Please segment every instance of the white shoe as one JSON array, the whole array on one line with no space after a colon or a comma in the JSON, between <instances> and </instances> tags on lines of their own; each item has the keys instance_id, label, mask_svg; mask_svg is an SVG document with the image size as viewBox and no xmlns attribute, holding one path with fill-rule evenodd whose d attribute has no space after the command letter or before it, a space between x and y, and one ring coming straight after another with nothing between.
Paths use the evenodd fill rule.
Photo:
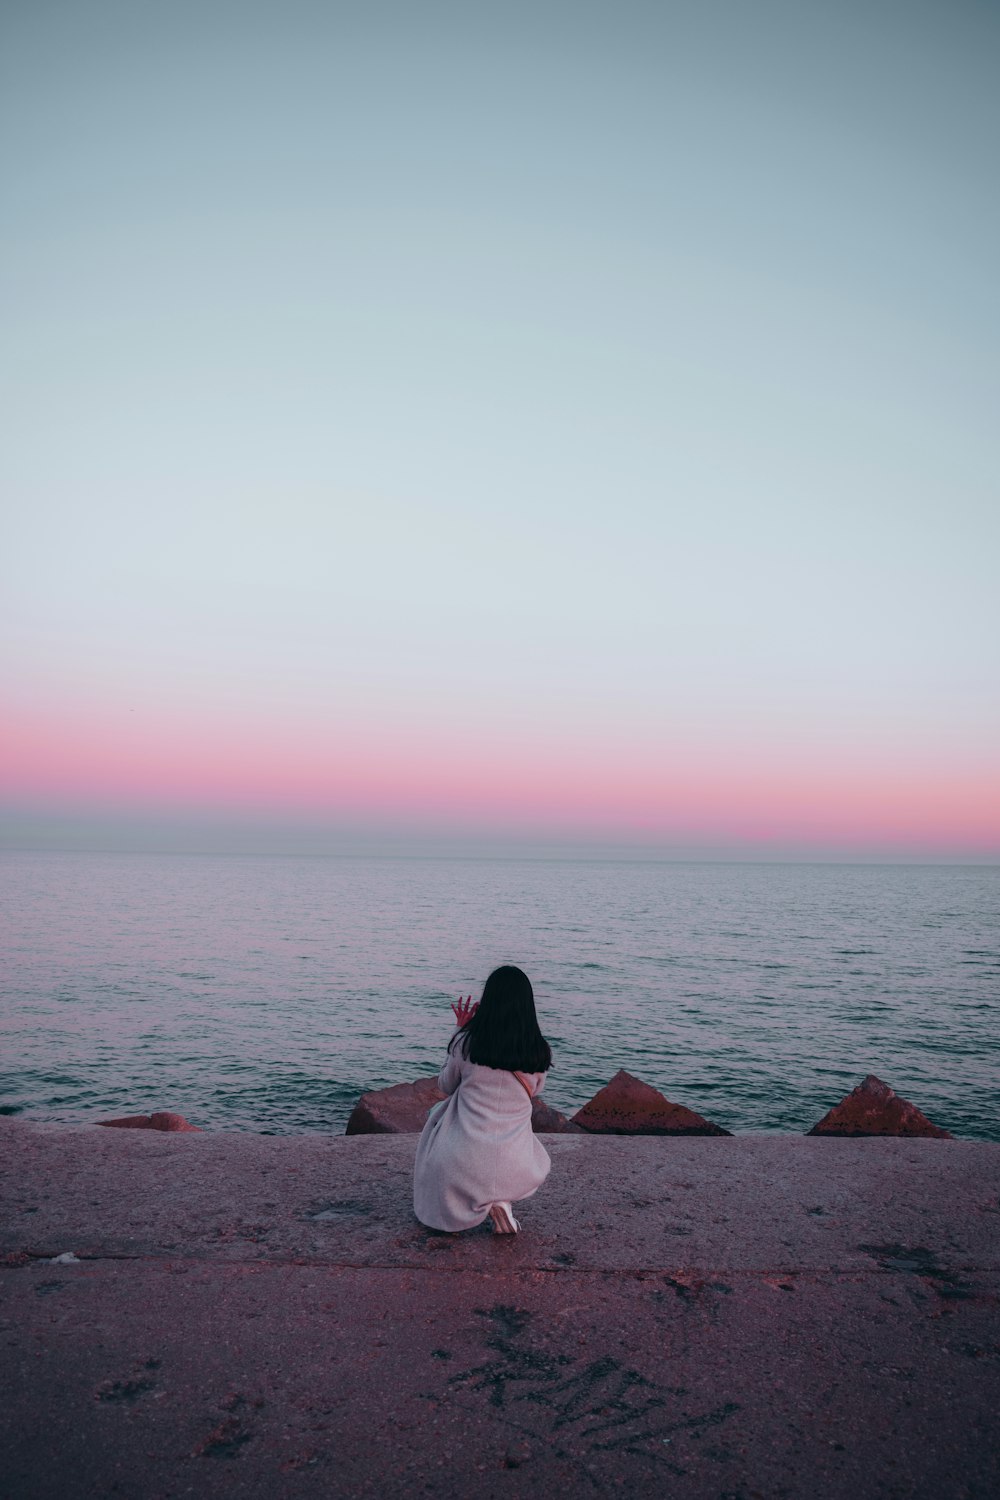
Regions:
<instances>
[{"instance_id":1,"label":"white shoe","mask_svg":"<svg viewBox=\"0 0 1000 1500\"><path fill-rule=\"evenodd\" d=\"M513 1214L511 1204L507 1202L499 1202L492 1205L489 1211L489 1215L493 1223L493 1232L497 1234L516 1234L521 1227Z\"/></svg>"}]
</instances>

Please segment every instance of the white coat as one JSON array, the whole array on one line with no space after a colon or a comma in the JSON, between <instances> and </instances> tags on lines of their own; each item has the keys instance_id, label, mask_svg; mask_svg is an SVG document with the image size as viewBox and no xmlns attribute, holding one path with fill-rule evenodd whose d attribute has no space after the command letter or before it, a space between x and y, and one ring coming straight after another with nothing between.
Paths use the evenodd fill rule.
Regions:
<instances>
[{"instance_id":1,"label":"white coat","mask_svg":"<svg viewBox=\"0 0 1000 1500\"><path fill-rule=\"evenodd\" d=\"M428 1227L451 1232L469 1229L483 1222L494 1202L514 1202L534 1194L550 1172L551 1159L531 1128L531 1099L514 1073L472 1063L462 1056L458 1043L438 1075L438 1086L450 1097L433 1106L420 1137L415 1158L413 1196L415 1216ZM535 1096L544 1086L545 1073L524 1074Z\"/></svg>"}]
</instances>

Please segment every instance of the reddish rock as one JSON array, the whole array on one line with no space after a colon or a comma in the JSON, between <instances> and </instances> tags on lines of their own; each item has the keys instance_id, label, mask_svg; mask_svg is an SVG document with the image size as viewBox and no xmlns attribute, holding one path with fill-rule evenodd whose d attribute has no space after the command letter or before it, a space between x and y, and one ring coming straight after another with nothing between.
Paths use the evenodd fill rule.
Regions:
<instances>
[{"instance_id":1,"label":"reddish rock","mask_svg":"<svg viewBox=\"0 0 1000 1500\"><path fill-rule=\"evenodd\" d=\"M542 1097L538 1096L532 1099L532 1130L536 1133L583 1133L582 1128L569 1120L564 1114L547 1104Z\"/></svg>"},{"instance_id":2,"label":"reddish rock","mask_svg":"<svg viewBox=\"0 0 1000 1500\"><path fill-rule=\"evenodd\" d=\"M107 1127L133 1129L149 1129L170 1132L198 1132L201 1128L189 1123L182 1115L172 1112L156 1112L151 1115L139 1115L98 1122L102 1126Z\"/></svg>"},{"instance_id":3,"label":"reddish rock","mask_svg":"<svg viewBox=\"0 0 1000 1500\"><path fill-rule=\"evenodd\" d=\"M609 1083L573 1116L573 1122L587 1132L623 1135L686 1135L729 1136L729 1132L685 1107L670 1101L656 1089L621 1069Z\"/></svg>"},{"instance_id":4,"label":"reddish rock","mask_svg":"<svg viewBox=\"0 0 1000 1500\"><path fill-rule=\"evenodd\" d=\"M839 1137L872 1136L927 1137L951 1139L950 1133L934 1124L913 1104L897 1095L889 1086L874 1075L868 1075L856 1088L828 1112L807 1134Z\"/></svg>"},{"instance_id":5,"label":"reddish rock","mask_svg":"<svg viewBox=\"0 0 1000 1500\"><path fill-rule=\"evenodd\" d=\"M396 1085L362 1094L347 1123L345 1134L419 1133L423 1128L430 1108L446 1096L439 1090L435 1076Z\"/></svg>"},{"instance_id":6,"label":"reddish rock","mask_svg":"<svg viewBox=\"0 0 1000 1500\"><path fill-rule=\"evenodd\" d=\"M150 1117L150 1128L163 1131L174 1132L196 1132L201 1129L187 1121L182 1115L172 1112L155 1112Z\"/></svg>"},{"instance_id":7,"label":"reddish rock","mask_svg":"<svg viewBox=\"0 0 1000 1500\"><path fill-rule=\"evenodd\" d=\"M364 1093L352 1112L345 1131L347 1135L379 1133L418 1133L422 1130L431 1107L446 1097L437 1087L435 1076ZM564 1114L548 1105L540 1096L532 1099L532 1130L538 1133L580 1133L580 1127L573 1125Z\"/></svg>"}]
</instances>

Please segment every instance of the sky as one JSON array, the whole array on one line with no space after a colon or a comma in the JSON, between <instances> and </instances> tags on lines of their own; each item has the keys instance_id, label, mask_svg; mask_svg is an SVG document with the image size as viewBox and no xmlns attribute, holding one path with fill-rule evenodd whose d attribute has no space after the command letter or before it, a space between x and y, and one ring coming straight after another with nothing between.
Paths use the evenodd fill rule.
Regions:
<instances>
[{"instance_id":1,"label":"sky","mask_svg":"<svg viewBox=\"0 0 1000 1500\"><path fill-rule=\"evenodd\" d=\"M609 851L655 857L1000 860L1000 422L999 7L981 0L793 0L503 4L8 0L0 9L0 401L2 405L0 840L14 847Z\"/></svg>"}]
</instances>

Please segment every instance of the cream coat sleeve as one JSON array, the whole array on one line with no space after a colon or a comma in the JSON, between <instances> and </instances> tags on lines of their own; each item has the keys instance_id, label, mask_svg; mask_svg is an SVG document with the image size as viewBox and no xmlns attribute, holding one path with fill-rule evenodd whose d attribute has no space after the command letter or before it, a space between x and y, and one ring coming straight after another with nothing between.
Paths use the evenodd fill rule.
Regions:
<instances>
[{"instance_id":1,"label":"cream coat sleeve","mask_svg":"<svg viewBox=\"0 0 1000 1500\"><path fill-rule=\"evenodd\" d=\"M449 1052L444 1065L438 1075L438 1088L447 1095L453 1094L461 1080L461 1069L459 1060L455 1053Z\"/></svg>"}]
</instances>

